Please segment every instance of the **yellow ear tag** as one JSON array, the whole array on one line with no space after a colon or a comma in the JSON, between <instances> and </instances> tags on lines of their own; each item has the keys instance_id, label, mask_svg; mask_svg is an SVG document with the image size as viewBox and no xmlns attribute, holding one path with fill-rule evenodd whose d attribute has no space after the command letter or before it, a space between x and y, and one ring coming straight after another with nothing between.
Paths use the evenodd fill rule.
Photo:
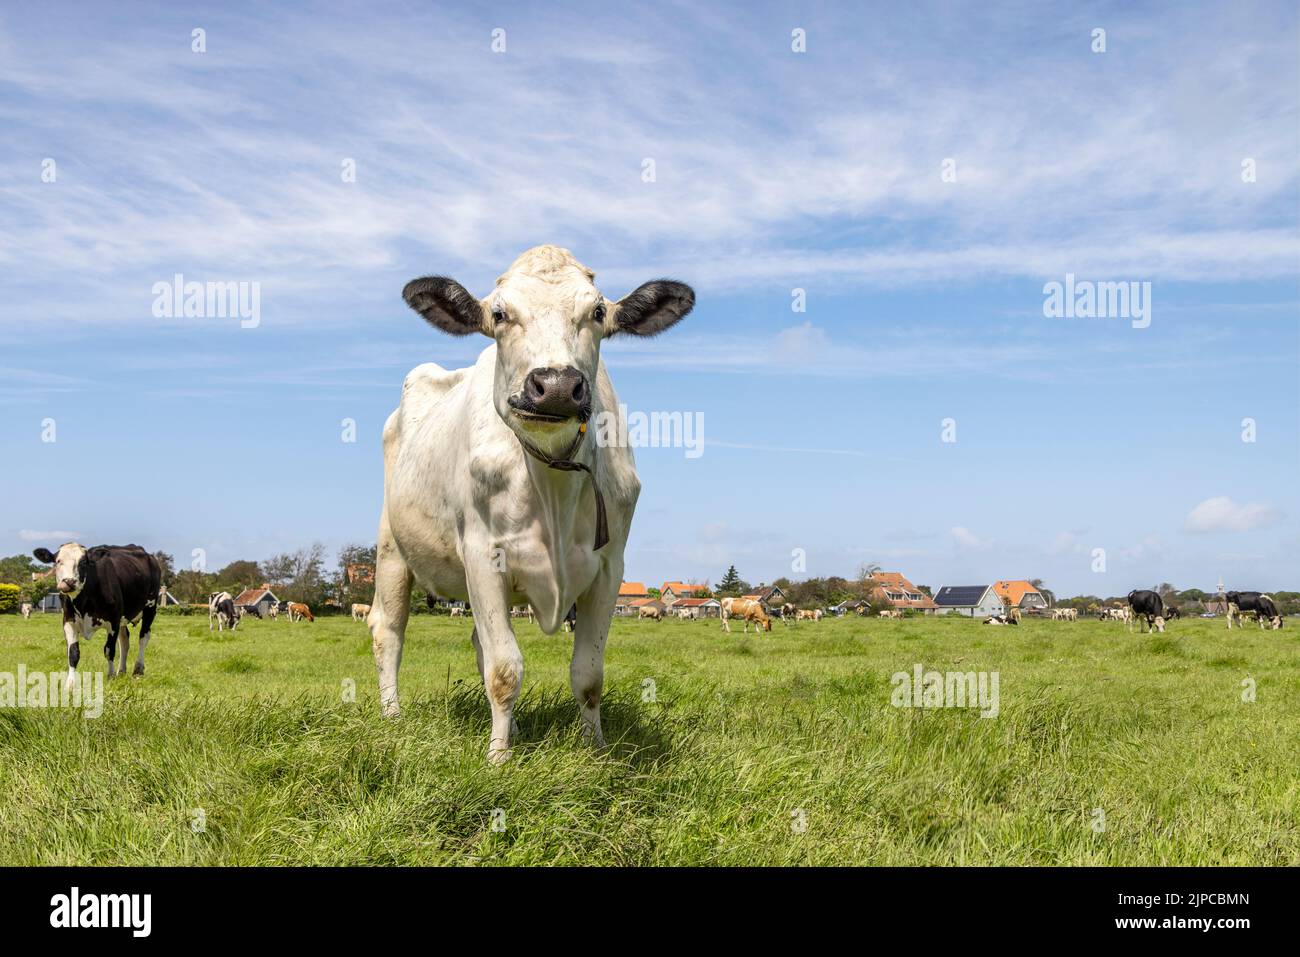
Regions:
<instances>
[{"instance_id":1,"label":"yellow ear tag","mask_svg":"<svg viewBox=\"0 0 1300 957\"><path fill-rule=\"evenodd\" d=\"M580 434L584 434L587 430L587 423L581 423L579 430Z\"/></svg>"}]
</instances>

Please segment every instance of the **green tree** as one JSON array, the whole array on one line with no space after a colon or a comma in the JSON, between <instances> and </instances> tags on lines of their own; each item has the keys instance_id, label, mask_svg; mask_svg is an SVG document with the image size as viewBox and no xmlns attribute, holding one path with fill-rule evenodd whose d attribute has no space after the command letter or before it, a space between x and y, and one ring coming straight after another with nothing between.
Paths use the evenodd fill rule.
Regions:
<instances>
[{"instance_id":1,"label":"green tree","mask_svg":"<svg viewBox=\"0 0 1300 957\"><path fill-rule=\"evenodd\" d=\"M168 553L159 550L152 555L158 562L160 566L162 574L162 584L167 585L173 581L175 574L174 557Z\"/></svg>"},{"instance_id":2,"label":"green tree","mask_svg":"<svg viewBox=\"0 0 1300 957\"><path fill-rule=\"evenodd\" d=\"M1044 586L1043 579L1039 578L1029 579L1029 583L1042 594L1046 602L1049 607L1054 606L1056 602L1056 598L1054 592Z\"/></svg>"},{"instance_id":3,"label":"green tree","mask_svg":"<svg viewBox=\"0 0 1300 957\"><path fill-rule=\"evenodd\" d=\"M233 595L244 589L254 587L262 583L263 579L261 568L257 562L245 560L235 560L216 573L216 579L222 589L231 591Z\"/></svg>"},{"instance_id":4,"label":"green tree","mask_svg":"<svg viewBox=\"0 0 1300 957\"><path fill-rule=\"evenodd\" d=\"M0 582L12 584L24 585L31 581L32 573L47 567L36 563L30 555L16 555L0 559Z\"/></svg>"},{"instance_id":5,"label":"green tree","mask_svg":"<svg viewBox=\"0 0 1300 957\"><path fill-rule=\"evenodd\" d=\"M725 595L736 594L740 594L742 582L733 563L728 569L716 588L716 593Z\"/></svg>"}]
</instances>

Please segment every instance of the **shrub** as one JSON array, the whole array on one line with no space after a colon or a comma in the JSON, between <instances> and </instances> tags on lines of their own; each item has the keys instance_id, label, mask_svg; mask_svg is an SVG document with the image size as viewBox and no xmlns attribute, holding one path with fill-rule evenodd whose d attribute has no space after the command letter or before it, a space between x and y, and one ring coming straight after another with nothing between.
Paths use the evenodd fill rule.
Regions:
<instances>
[{"instance_id":1,"label":"shrub","mask_svg":"<svg viewBox=\"0 0 1300 957\"><path fill-rule=\"evenodd\" d=\"M20 604L21 590L20 586L14 584L0 583L0 613L6 613L17 610Z\"/></svg>"}]
</instances>

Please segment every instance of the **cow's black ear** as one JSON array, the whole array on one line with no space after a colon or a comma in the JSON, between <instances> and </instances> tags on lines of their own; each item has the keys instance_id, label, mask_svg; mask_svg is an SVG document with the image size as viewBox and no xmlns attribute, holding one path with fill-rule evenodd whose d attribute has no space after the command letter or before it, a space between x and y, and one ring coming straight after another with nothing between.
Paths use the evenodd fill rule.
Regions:
<instances>
[{"instance_id":1,"label":"cow's black ear","mask_svg":"<svg viewBox=\"0 0 1300 957\"><path fill-rule=\"evenodd\" d=\"M56 556L47 549L42 547L34 550L33 555L36 559L44 564L53 564Z\"/></svg>"},{"instance_id":2,"label":"cow's black ear","mask_svg":"<svg viewBox=\"0 0 1300 957\"><path fill-rule=\"evenodd\" d=\"M694 308L695 294L691 286L672 280L660 279L645 283L618 302L610 321L613 326L609 334L626 333L641 336L653 336L667 329L685 317Z\"/></svg>"},{"instance_id":3,"label":"cow's black ear","mask_svg":"<svg viewBox=\"0 0 1300 957\"><path fill-rule=\"evenodd\" d=\"M462 336L477 332L487 332L483 304L457 282L446 277L424 277L410 282L403 288L403 297L407 304L435 327L452 335Z\"/></svg>"}]
</instances>

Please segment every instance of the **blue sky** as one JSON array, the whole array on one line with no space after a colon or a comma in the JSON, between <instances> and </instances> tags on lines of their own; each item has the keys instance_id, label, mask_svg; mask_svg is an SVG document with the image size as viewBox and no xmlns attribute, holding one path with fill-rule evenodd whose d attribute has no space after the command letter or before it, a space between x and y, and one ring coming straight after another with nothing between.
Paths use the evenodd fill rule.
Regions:
<instances>
[{"instance_id":1,"label":"blue sky","mask_svg":"<svg viewBox=\"0 0 1300 957\"><path fill-rule=\"evenodd\" d=\"M1183 4L1156 13L1126 4L886 5L540 5L416 4L127 8L54 4L0 11L0 394L0 554L59 544L70 532L86 542L136 541L187 558L202 547L212 567L308 544L373 540L382 490L379 432L409 368L423 361L466 365L487 342L440 337L400 302L402 284L420 274L451 274L480 296L521 250L545 241L569 247L612 298L662 274L692 283L699 305L685 323L655 341L608 344L603 354L629 408L702 414L706 454L643 448L637 458L645 488L626 558L630 579L718 579L731 562L751 582L792 574L791 550L804 549L807 575L847 574L872 561L932 587L1034 576L1063 593L1117 594L1153 584L1300 587L1300 322L1300 122L1297 13L1294 4ZM1043 285L1066 277L1152 283L1152 321L1044 318ZM152 286L179 273L192 280L260 283L260 324L243 329L235 318L155 318ZM357 442L341 442L342 419L356 420ZM945 418L956 419L956 443L940 441ZM791 51L792 30L806 31L806 53ZM794 288L806 290L806 312L791 311ZM1093 572L1093 548L1106 549L1106 572ZM1242 419L1255 420L1256 442L1242 442ZM1093 29L1105 29L1106 52L1093 52ZM192 51L193 29L205 30L206 52Z\"/></svg>"}]
</instances>

